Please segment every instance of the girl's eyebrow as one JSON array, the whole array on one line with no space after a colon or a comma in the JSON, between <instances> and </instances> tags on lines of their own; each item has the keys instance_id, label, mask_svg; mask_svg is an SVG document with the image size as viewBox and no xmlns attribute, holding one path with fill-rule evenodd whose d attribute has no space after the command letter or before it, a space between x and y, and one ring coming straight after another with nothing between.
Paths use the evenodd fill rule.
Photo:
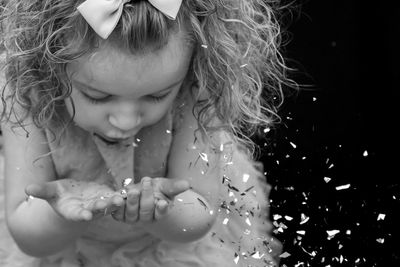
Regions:
<instances>
[{"instance_id":1,"label":"girl's eyebrow","mask_svg":"<svg viewBox=\"0 0 400 267\"><path fill-rule=\"evenodd\" d=\"M109 94L105 92L104 92L89 85L74 79L73 78L73 83L74 83L80 86L80 87L84 87L85 89L89 89L89 90L104 94ZM186 78L183 78L178 81L172 84L167 87L156 92L151 93L153 94L157 94L165 92L163 91L168 91L168 90L182 82Z\"/></svg>"}]
</instances>

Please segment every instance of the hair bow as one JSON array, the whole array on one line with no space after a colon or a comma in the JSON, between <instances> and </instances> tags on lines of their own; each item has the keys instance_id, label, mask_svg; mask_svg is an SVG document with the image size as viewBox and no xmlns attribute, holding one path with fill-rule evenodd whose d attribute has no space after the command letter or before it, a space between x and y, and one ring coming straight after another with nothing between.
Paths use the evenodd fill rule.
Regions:
<instances>
[{"instance_id":1,"label":"hair bow","mask_svg":"<svg viewBox=\"0 0 400 267\"><path fill-rule=\"evenodd\" d=\"M115 28L121 16L124 4L131 1L129 0L87 0L77 7L78 11L97 34L104 39L107 39L112 32ZM149 3L165 15L170 19L175 20L178 12L181 6L182 0L148 0Z\"/></svg>"}]
</instances>

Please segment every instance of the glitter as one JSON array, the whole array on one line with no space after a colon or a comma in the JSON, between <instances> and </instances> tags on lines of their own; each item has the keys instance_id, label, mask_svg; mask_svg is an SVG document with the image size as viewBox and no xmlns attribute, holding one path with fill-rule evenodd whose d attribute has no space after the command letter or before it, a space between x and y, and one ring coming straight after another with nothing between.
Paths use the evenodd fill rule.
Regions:
<instances>
[{"instance_id":1,"label":"glitter","mask_svg":"<svg viewBox=\"0 0 400 267\"><path fill-rule=\"evenodd\" d=\"M184 232L188 231L184 228L181 230Z\"/></svg>"},{"instance_id":2,"label":"glitter","mask_svg":"<svg viewBox=\"0 0 400 267\"><path fill-rule=\"evenodd\" d=\"M295 144L292 142L290 142L291 146L294 148L298 147L295 145L297 144Z\"/></svg>"},{"instance_id":3,"label":"glitter","mask_svg":"<svg viewBox=\"0 0 400 267\"><path fill-rule=\"evenodd\" d=\"M293 219L293 217L285 215L284 218L288 221L294 220Z\"/></svg>"},{"instance_id":4,"label":"glitter","mask_svg":"<svg viewBox=\"0 0 400 267\"><path fill-rule=\"evenodd\" d=\"M202 43L201 47L207 49L209 47L207 45L203 44Z\"/></svg>"},{"instance_id":5,"label":"glitter","mask_svg":"<svg viewBox=\"0 0 400 267\"><path fill-rule=\"evenodd\" d=\"M379 238L375 240L377 241L377 242L381 244L385 243L384 242L384 238Z\"/></svg>"},{"instance_id":6,"label":"glitter","mask_svg":"<svg viewBox=\"0 0 400 267\"><path fill-rule=\"evenodd\" d=\"M262 254L260 255L259 251L257 251L251 255L252 258L257 259L262 259L263 258L265 254Z\"/></svg>"},{"instance_id":7,"label":"glitter","mask_svg":"<svg viewBox=\"0 0 400 267\"><path fill-rule=\"evenodd\" d=\"M199 153L199 154L203 161L208 162L208 155L205 153Z\"/></svg>"},{"instance_id":8,"label":"glitter","mask_svg":"<svg viewBox=\"0 0 400 267\"><path fill-rule=\"evenodd\" d=\"M224 149L224 144L221 144L219 150L220 148L221 153Z\"/></svg>"},{"instance_id":9,"label":"glitter","mask_svg":"<svg viewBox=\"0 0 400 267\"><path fill-rule=\"evenodd\" d=\"M247 183L248 179L249 181L250 175L248 174L243 174L243 182L246 183Z\"/></svg>"},{"instance_id":10,"label":"glitter","mask_svg":"<svg viewBox=\"0 0 400 267\"><path fill-rule=\"evenodd\" d=\"M250 227L251 225L251 223L249 218L247 217L245 221Z\"/></svg>"},{"instance_id":11,"label":"glitter","mask_svg":"<svg viewBox=\"0 0 400 267\"><path fill-rule=\"evenodd\" d=\"M182 202L183 202L183 199L177 198L177 201Z\"/></svg>"},{"instance_id":12,"label":"glitter","mask_svg":"<svg viewBox=\"0 0 400 267\"><path fill-rule=\"evenodd\" d=\"M333 162L328 168L329 169L333 168L334 166Z\"/></svg>"},{"instance_id":13,"label":"glitter","mask_svg":"<svg viewBox=\"0 0 400 267\"><path fill-rule=\"evenodd\" d=\"M214 213L213 209L212 211L211 209L209 212L210 215L213 215Z\"/></svg>"},{"instance_id":14,"label":"glitter","mask_svg":"<svg viewBox=\"0 0 400 267\"><path fill-rule=\"evenodd\" d=\"M316 97L313 97L313 102L314 102L318 99Z\"/></svg>"},{"instance_id":15,"label":"glitter","mask_svg":"<svg viewBox=\"0 0 400 267\"><path fill-rule=\"evenodd\" d=\"M166 133L171 134L171 130L168 130L167 128Z\"/></svg>"},{"instance_id":16,"label":"glitter","mask_svg":"<svg viewBox=\"0 0 400 267\"><path fill-rule=\"evenodd\" d=\"M328 234L328 240L332 239L332 238L341 231L337 230L328 230L326 231Z\"/></svg>"},{"instance_id":17,"label":"glitter","mask_svg":"<svg viewBox=\"0 0 400 267\"><path fill-rule=\"evenodd\" d=\"M299 234L301 235L305 235L306 231L302 230L299 230L295 232Z\"/></svg>"},{"instance_id":18,"label":"glitter","mask_svg":"<svg viewBox=\"0 0 400 267\"><path fill-rule=\"evenodd\" d=\"M279 255L280 258L286 258L290 256L291 256L291 254L287 252L285 252Z\"/></svg>"},{"instance_id":19,"label":"glitter","mask_svg":"<svg viewBox=\"0 0 400 267\"><path fill-rule=\"evenodd\" d=\"M350 188L350 184L346 184L346 185L337 186L336 189L337 190L341 190Z\"/></svg>"},{"instance_id":20,"label":"glitter","mask_svg":"<svg viewBox=\"0 0 400 267\"><path fill-rule=\"evenodd\" d=\"M238 264L239 260L239 255L236 253L235 252L235 256L234 260L235 264Z\"/></svg>"},{"instance_id":21,"label":"glitter","mask_svg":"<svg viewBox=\"0 0 400 267\"><path fill-rule=\"evenodd\" d=\"M304 223L308 222L309 218L310 217L308 217L304 214L302 212L301 216L301 220L300 224L304 224Z\"/></svg>"},{"instance_id":22,"label":"glitter","mask_svg":"<svg viewBox=\"0 0 400 267\"><path fill-rule=\"evenodd\" d=\"M242 68L243 68L247 66L249 64L244 64L239 67Z\"/></svg>"},{"instance_id":23,"label":"glitter","mask_svg":"<svg viewBox=\"0 0 400 267\"><path fill-rule=\"evenodd\" d=\"M366 157L368 156L368 151L366 150L363 152L363 156Z\"/></svg>"},{"instance_id":24,"label":"glitter","mask_svg":"<svg viewBox=\"0 0 400 267\"><path fill-rule=\"evenodd\" d=\"M125 189L121 189L120 193L125 196L126 196L127 192Z\"/></svg>"},{"instance_id":25,"label":"glitter","mask_svg":"<svg viewBox=\"0 0 400 267\"><path fill-rule=\"evenodd\" d=\"M27 201L31 200L36 198L31 195L29 195L26 197L26 201Z\"/></svg>"},{"instance_id":26,"label":"glitter","mask_svg":"<svg viewBox=\"0 0 400 267\"><path fill-rule=\"evenodd\" d=\"M249 235L251 234L251 231L249 229L245 229L244 234Z\"/></svg>"},{"instance_id":27,"label":"glitter","mask_svg":"<svg viewBox=\"0 0 400 267\"><path fill-rule=\"evenodd\" d=\"M386 215L387 214L379 214L377 220L379 221L380 220L384 220Z\"/></svg>"},{"instance_id":28,"label":"glitter","mask_svg":"<svg viewBox=\"0 0 400 267\"><path fill-rule=\"evenodd\" d=\"M324 177L324 181L327 183L331 181L331 178L327 177Z\"/></svg>"},{"instance_id":29,"label":"glitter","mask_svg":"<svg viewBox=\"0 0 400 267\"><path fill-rule=\"evenodd\" d=\"M278 214L274 214L273 217L273 218L275 221L281 219L282 217L282 216Z\"/></svg>"},{"instance_id":30,"label":"glitter","mask_svg":"<svg viewBox=\"0 0 400 267\"><path fill-rule=\"evenodd\" d=\"M125 187L132 183L133 179L134 178L125 178L122 182L122 186Z\"/></svg>"},{"instance_id":31,"label":"glitter","mask_svg":"<svg viewBox=\"0 0 400 267\"><path fill-rule=\"evenodd\" d=\"M347 230L346 233L347 235L351 235L351 230Z\"/></svg>"},{"instance_id":32,"label":"glitter","mask_svg":"<svg viewBox=\"0 0 400 267\"><path fill-rule=\"evenodd\" d=\"M199 198L197 198L197 199L202 206L206 209L207 209L207 206L204 201L203 201Z\"/></svg>"},{"instance_id":33,"label":"glitter","mask_svg":"<svg viewBox=\"0 0 400 267\"><path fill-rule=\"evenodd\" d=\"M222 223L222 224L226 225L228 223L229 219L227 218L225 218Z\"/></svg>"},{"instance_id":34,"label":"glitter","mask_svg":"<svg viewBox=\"0 0 400 267\"><path fill-rule=\"evenodd\" d=\"M229 193L229 197L234 197L235 196L233 192L231 190Z\"/></svg>"},{"instance_id":35,"label":"glitter","mask_svg":"<svg viewBox=\"0 0 400 267\"><path fill-rule=\"evenodd\" d=\"M271 132L270 131L271 129L270 128L266 128L262 131L265 133Z\"/></svg>"}]
</instances>

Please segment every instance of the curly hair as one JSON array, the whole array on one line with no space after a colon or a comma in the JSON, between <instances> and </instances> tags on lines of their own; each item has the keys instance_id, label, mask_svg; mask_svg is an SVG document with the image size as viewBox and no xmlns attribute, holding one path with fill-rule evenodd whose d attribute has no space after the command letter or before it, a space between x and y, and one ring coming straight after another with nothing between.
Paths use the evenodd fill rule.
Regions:
<instances>
[{"instance_id":1,"label":"curly hair","mask_svg":"<svg viewBox=\"0 0 400 267\"><path fill-rule=\"evenodd\" d=\"M279 50L282 42L279 20L280 0L184 0L175 21L168 19L146 1L131 1L125 5L121 19L108 41L134 53L144 52L149 45L156 50L166 44L171 33L184 24L195 47L195 51L192 61L191 71L199 92L195 115L203 129L213 130L210 122L216 118L240 141L248 145L253 145L250 138L259 128L269 127L278 119L277 110L283 99L282 86L289 81L286 74L287 68ZM26 112L17 119L20 124L26 115L31 114L35 125L42 128L48 127L51 122L61 118L59 109L71 92L71 85L66 73L66 67L68 63L85 54L95 50L99 42L99 38L75 9L83 0L9 0L4 9L0 18L3 28L2 38L7 49L6 72L9 88L6 94L3 87L2 104L12 103L8 110L15 113L14 108L16 103ZM2 119L11 119L3 106ZM200 99L199 95L207 95Z\"/></svg>"}]
</instances>

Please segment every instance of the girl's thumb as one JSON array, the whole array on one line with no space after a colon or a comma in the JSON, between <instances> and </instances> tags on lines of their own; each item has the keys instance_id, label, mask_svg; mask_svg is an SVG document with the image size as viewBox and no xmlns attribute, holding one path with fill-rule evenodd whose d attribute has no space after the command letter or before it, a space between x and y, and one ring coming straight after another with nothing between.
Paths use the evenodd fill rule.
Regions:
<instances>
[{"instance_id":1,"label":"girl's thumb","mask_svg":"<svg viewBox=\"0 0 400 267\"><path fill-rule=\"evenodd\" d=\"M32 184L28 185L25 189L25 193L29 196L34 196L32 197L40 198L45 200L49 200L56 197L56 188L54 184L48 183L43 183L41 184Z\"/></svg>"}]
</instances>

